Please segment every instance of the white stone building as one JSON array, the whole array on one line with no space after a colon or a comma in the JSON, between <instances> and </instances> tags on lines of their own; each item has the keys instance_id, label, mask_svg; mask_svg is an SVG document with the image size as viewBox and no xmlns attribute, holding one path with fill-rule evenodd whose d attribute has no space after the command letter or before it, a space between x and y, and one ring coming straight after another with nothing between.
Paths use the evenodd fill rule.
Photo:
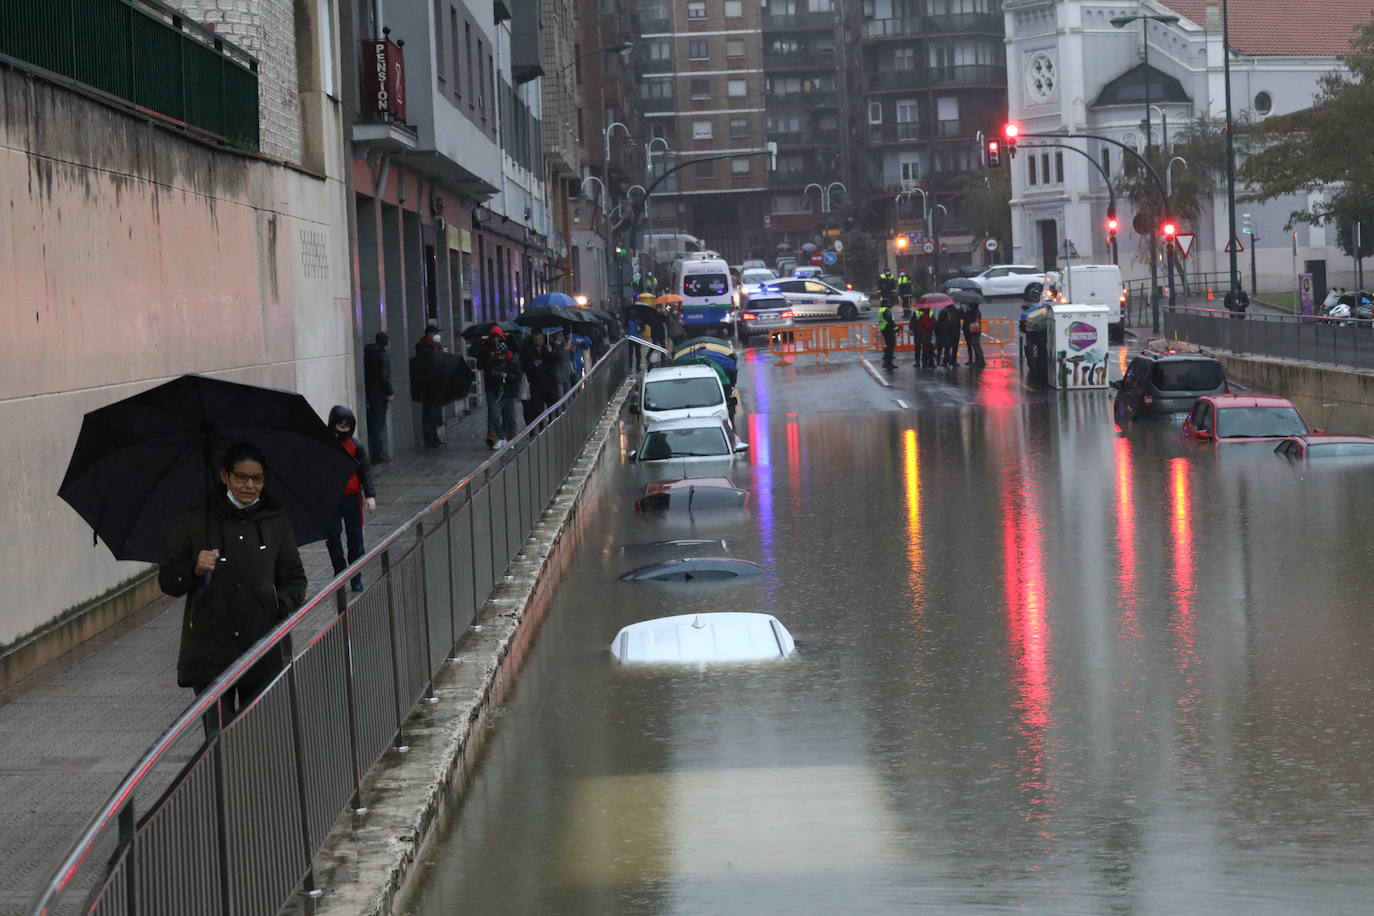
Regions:
<instances>
[{"instance_id":1,"label":"white stone building","mask_svg":"<svg viewBox=\"0 0 1374 916\"><path fill-rule=\"evenodd\" d=\"M1116 139L1135 149L1143 148L1148 87L1153 143L1168 145L1180 126L1204 114L1221 120L1225 114L1221 11L1216 0L1122 2L1110 0L1004 0L1008 69L1009 118L1026 134L1089 133ZM1347 52L1354 27L1371 15L1358 0L1329 0L1317 11L1278 0L1238 0L1230 5L1232 117L1257 119L1311 107L1320 76L1340 66L1338 56ZM1060 264L1060 249L1067 237L1086 262L1107 263L1111 259L1106 236L1108 190L1094 161L1115 177L1121 170L1124 151L1096 140L1064 140L1088 156L1053 147L1031 152L1035 139L1026 138L1011 167L1014 246L1009 254L1016 263ZM1257 241L1255 263L1260 292L1294 289L1296 271L1323 270L1330 283L1349 284L1354 267L1335 245L1335 227L1286 227L1291 212L1308 207L1305 197L1287 197L1260 205L1237 202L1237 232L1241 233L1242 213L1250 213ZM1196 235L1187 267L1190 275L1228 271L1225 186L1196 226L1179 227ZM1131 205L1118 201L1120 263L1127 278L1149 277L1149 240L1133 232ZM1249 237L1242 237L1247 248L1238 265L1247 289L1251 286ZM1178 16L1175 24L1140 19L1117 28L1114 17Z\"/></svg>"}]
</instances>

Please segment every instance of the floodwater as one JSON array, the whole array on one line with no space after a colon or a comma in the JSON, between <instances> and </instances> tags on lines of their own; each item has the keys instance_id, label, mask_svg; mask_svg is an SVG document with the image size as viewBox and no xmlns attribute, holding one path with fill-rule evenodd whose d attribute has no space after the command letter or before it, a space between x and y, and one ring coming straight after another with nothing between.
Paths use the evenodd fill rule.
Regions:
<instances>
[{"instance_id":1,"label":"floodwater","mask_svg":"<svg viewBox=\"0 0 1374 916\"><path fill-rule=\"evenodd\" d=\"M754 359L743 372L756 412L740 425L753 447L728 473L755 494L748 511L636 517L632 501L642 483L662 475L623 462L634 420L598 470L579 545L530 660L454 823L427 860L411 914L567 914L1102 913L1355 913L1369 910L1374 870L1374 616L1370 607L1370 466L1292 467L1265 446L1197 445L1180 440L1178 421L1139 422L1124 436L1115 429L1105 394L1026 392L1008 367L954 385L897 375L893 392L914 410L784 410L786 374ZM710 609L769 611L789 626L800 647L790 662L719 670L626 670L613 666L606 648L620 626L650 617ZM675 552L624 549L628 544L687 537L725 538L729 554L763 564L763 576L735 584L661 585L617 581L620 573ZM875 385L861 371L844 384Z\"/></svg>"}]
</instances>

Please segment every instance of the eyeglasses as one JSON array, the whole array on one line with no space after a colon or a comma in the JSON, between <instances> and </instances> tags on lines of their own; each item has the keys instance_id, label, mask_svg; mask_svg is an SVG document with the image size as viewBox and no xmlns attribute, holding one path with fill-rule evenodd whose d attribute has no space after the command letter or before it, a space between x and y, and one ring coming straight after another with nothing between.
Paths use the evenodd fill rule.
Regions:
<instances>
[{"instance_id":1,"label":"eyeglasses","mask_svg":"<svg viewBox=\"0 0 1374 916\"><path fill-rule=\"evenodd\" d=\"M230 476L236 483L242 486L252 485L260 487L264 484L265 479L265 475L261 474L252 475L243 473L236 471L231 471Z\"/></svg>"}]
</instances>

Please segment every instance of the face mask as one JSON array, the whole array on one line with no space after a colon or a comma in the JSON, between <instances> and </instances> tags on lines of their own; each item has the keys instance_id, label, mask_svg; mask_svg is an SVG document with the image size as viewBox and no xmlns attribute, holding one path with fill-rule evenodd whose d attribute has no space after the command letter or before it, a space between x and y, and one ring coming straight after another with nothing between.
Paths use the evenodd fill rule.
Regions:
<instances>
[{"instance_id":1,"label":"face mask","mask_svg":"<svg viewBox=\"0 0 1374 916\"><path fill-rule=\"evenodd\" d=\"M345 440L351 437L353 431L351 429L343 430L335 429L335 435L341 440Z\"/></svg>"},{"instance_id":2,"label":"face mask","mask_svg":"<svg viewBox=\"0 0 1374 916\"><path fill-rule=\"evenodd\" d=\"M432 341L437 344L441 342L441 335L437 333L432 335Z\"/></svg>"}]
</instances>

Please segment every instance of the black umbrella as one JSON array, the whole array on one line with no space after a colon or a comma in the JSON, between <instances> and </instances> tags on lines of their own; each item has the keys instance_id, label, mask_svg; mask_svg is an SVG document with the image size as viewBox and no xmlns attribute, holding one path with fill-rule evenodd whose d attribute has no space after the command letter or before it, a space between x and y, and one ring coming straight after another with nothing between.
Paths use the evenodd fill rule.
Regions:
<instances>
[{"instance_id":1,"label":"black umbrella","mask_svg":"<svg viewBox=\"0 0 1374 916\"><path fill-rule=\"evenodd\" d=\"M118 560L160 561L171 531L185 510L224 490L214 471L228 446L249 440L261 449L269 464L265 493L288 513L299 544L322 539L330 528L345 486L357 465L301 394L186 374L174 380L86 414L59 495L77 511Z\"/></svg>"},{"instance_id":2,"label":"black umbrella","mask_svg":"<svg viewBox=\"0 0 1374 916\"><path fill-rule=\"evenodd\" d=\"M948 289L947 296L957 303L964 304L983 305L987 302L979 292L960 288Z\"/></svg>"},{"instance_id":3,"label":"black umbrella","mask_svg":"<svg viewBox=\"0 0 1374 916\"><path fill-rule=\"evenodd\" d=\"M526 329L510 321L493 322L489 321L472 323L463 329L460 336L469 342L475 342L490 333L492 328L500 326L503 331L509 333L523 333Z\"/></svg>"}]
</instances>

